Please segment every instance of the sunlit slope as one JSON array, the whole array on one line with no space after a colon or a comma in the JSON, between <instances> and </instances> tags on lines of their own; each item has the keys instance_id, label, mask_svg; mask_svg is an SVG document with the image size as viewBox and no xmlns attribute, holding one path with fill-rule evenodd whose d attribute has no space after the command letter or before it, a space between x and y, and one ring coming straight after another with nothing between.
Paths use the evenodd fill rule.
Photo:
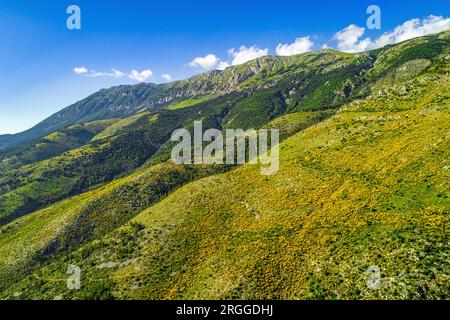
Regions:
<instances>
[{"instance_id":1,"label":"sunlit slope","mask_svg":"<svg viewBox=\"0 0 450 320\"><path fill-rule=\"evenodd\" d=\"M57 203L53 205L20 218L0 228L0 253L2 257L0 261L0 288L17 277L19 278L50 257L63 251L75 248L88 240L93 239L115 229L128 221L144 209L187 182L225 170L225 167L183 166L176 166L170 163L163 163L139 171L123 178L114 181L99 188Z\"/></svg>"},{"instance_id":2,"label":"sunlit slope","mask_svg":"<svg viewBox=\"0 0 450 320\"><path fill-rule=\"evenodd\" d=\"M22 277L54 255L77 248L85 242L99 237L126 223L143 210L166 196L175 189L191 181L207 176L230 170L232 166L175 166L170 161L158 165L146 166L132 174L113 181L89 192L65 200L16 220L0 228L0 255L4 257L0 262L0 281L2 288ZM267 127L277 126L281 131L282 139L319 121L330 115L326 112L300 112L278 118L271 122ZM120 122L129 121L126 119L114 124L114 129L120 126ZM102 137L107 133L101 133Z\"/></svg>"},{"instance_id":3,"label":"sunlit slope","mask_svg":"<svg viewBox=\"0 0 450 320\"><path fill-rule=\"evenodd\" d=\"M205 128L260 128L281 115L289 117L291 112L302 111L306 117L334 113L339 107L356 99L360 99L372 93L383 92L383 87L401 83L423 74L447 72L445 56L449 49L450 35L449 31L415 39L373 51L357 54L347 54L329 50L324 50L288 57L264 57L221 71L213 71L184 80L162 85L143 84L117 87L101 91L65 109L44 121L25 135L38 131L45 132L74 123L83 123L67 127L37 140L44 143L31 142L0 150L0 226L19 217L71 196L76 195L130 173L145 163L155 164L167 160L171 150L170 134L177 128L192 126L192 121L201 119ZM103 120L85 123L83 122L117 116L120 120Z\"/></svg>"},{"instance_id":4,"label":"sunlit slope","mask_svg":"<svg viewBox=\"0 0 450 320\"><path fill-rule=\"evenodd\" d=\"M280 171L274 176L261 176L258 166L245 166L231 172L206 178L184 186L157 204L142 212L128 225L90 243L73 253L64 255L34 271L32 275L5 290L2 297L43 298L96 298L155 299L242 298L249 299L272 298L280 299L297 298L448 298L450 278L449 271L450 153L450 77L433 75L420 77L408 83L382 89L366 99L353 102L332 117L291 137L281 145ZM66 287L66 269L69 264L76 264L83 270L81 290L68 291ZM380 290L369 289L366 282L369 266L378 266L381 272Z\"/></svg>"},{"instance_id":5,"label":"sunlit slope","mask_svg":"<svg viewBox=\"0 0 450 320\"><path fill-rule=\"evenodd\" d=\"M0 173L4 173L8 170L17 168L53 157L86 144L97 134L113 124L116 120L109 119L70 126L64 129L58 130L47 136L9 149L0 150Z\"/></svg>"},{"instance_id":6,"label":"sunlit slope","mask_svg":"<svg viewBox=\"0 0 450 320\"><path fill-rule=\"evenodd\" d=\"M127 268L119 268L114 275L132 274L137 276L119 280L118 296L137 298L439 298L448 297L449 283L448 227L450 206L449 133L450 128L449 91L441 91L450 85L448 79L423 88L417 87L416 96L410 95L390 102L401 104L415 102L417 107L398 112L359 112L360 106L370 110L377 102L369 100L361 105L352 107L333 118L290 139L282 146L281 170L278 175L268 178L260 176L257 168L248 166L231 173L192 184L140 215L136 220L147 227L135 236L142 246L136 262ZM377 265L381 268L384 282L381 290L369 290L366 283L367 267ZM137 280L141 280L134 291L129 289Z\"/></svg>"}]
</instances>

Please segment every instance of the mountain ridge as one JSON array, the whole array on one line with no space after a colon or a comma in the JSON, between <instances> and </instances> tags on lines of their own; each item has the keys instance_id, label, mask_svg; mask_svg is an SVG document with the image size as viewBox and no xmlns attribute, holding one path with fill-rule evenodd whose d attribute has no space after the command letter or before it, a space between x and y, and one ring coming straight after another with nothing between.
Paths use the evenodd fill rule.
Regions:
<instances>
[{"instance_id":1,"label":"mountain ridge","mask_svg":"<svg viewBox=\"0 0 450 320\"><path fill-rule=\"evenodd\" d=\"M274 67L278 68L295 64L295 60L308 55L317 56L323 54L344 57L376 56L380 52L388 50L394 45L390 45L383 48L361 53L352 54L344 53L329 49L324 49L308 53L286 57L269 55L249 61L241 65L230 67L224 70L213 70L182 80L172 82L167 84L141 83L134 85L122 85L100 90L50 116L28 130L15 134L0 135L0 149L38 138L69 125L84 122L120 117L125 117L141 111L156 111L176 99L187 98L198 95L214 93L223 94L252 88L238 88L242 84L262 71L270 73ZM404 41L394 46L413 42L417 39L435 38L436 34ZM440 34L448 34L448 30ZM263 79L268 74L262 74Z\"/></svg>"},{"instance_id":2,"label":"mountain ridge","mask_svg":"<svg viewBox=\"0 0 450 320\"><path fill-rule=\"evenodd\" d=\"M205 126L222 130L229 128L251 129L261 127L279 116L300 111L311 112L334 110L347 103L367 96L388 86L414 78L424 72L444 73L446 64L445 53L449 51L450 31L439 34L418 38L371 52L356 54L347 54L329 50L324 50L288 57L267 56L221 71L213 71L201 74L189 79L161 85L147 84L120 86L102 90L84 100L76 106L67 108L52 116L46 123L65 127L62 118L70 122L75 118L82 123L105 118L123 119L95 139L88 141L76 130L68 130L74 134L70 139L81 142L59 147L52 152L51 147L56 145L42 138L0 151L0 225L6 222L63 199L86 191L98 184L103 184L130 173L149 162L154 164L169 158L171 145L169 139L172 131L181 127L192 129L190 121L202 119ZM141 113L145 115L136 121L132 118ZM151 98L153 105L145 104Z\"/></svg>"},{"instance_id":3,"label":"mountain ridge","mask_svg":"<svg viewBox=\"0 0 450 320\"><path fill-rule=\"evenodd\" d=\"M120 85L98 91L79 101L66 107L45 119L32 128L16 134L0 135L0 148L8 147L34 139L38 138L69 125L90 121L129 116L142 111L155 111L165 106L174 100L186 98L204 94L224 94L244 90L252 90L251 86L240 88L239 86L263 70L270 72L279 65L288 65L295 64L295 59L309 55L313 56L325 54L338 57L345 54L332 50L320 50L314 52L287 57L273 56L266 56L249 61L241 65L230 67L224 70L212 70L181 80L165 84L143 83L132 85Z\"/></svg>"},{"instance_id":4,"label":"mountain ridge","mask_svg":"<svg viewBox=\"0 0 450 320\"><path fill-rule=\"evenodd\" d=\"M196 79L168 85L163 91L173 95L170 102L161 97L161 108L153 111L125 108L132 115L117 119L101 120L68 126L39 139L0 152L0 299L394 299L447 299L449 290L449 244L450 176L449 149L450 97L450 36L448 32L415 39L372 52L355 55L321 52L281 58L265 57L234 68L221 77L219 72L199 75ZM214 128L222 132L228 129L280 129L280 170L273 176L262 176L257 165L175 165L170 160L173 144L169 137L174 129L185 128L192 134L194 121L203 121L204 128ZM110 111L105 89L95 102L113 113L122 105L147 99L146 86L136 86L133 96L123 96L125 88L115 88L118 100ZM80 266L82 281L80 290L67 290L67 265ZM366 280L374 266L378 267L382 278L380 290L370 290ZM216 92L184 99L176 95L201 92ZM88 116L107 116L103 108ZM162 97L160 89L153 87L154 96Z\"/></svg>"},{"instance_id":5,"label":"mountain ridge","mask_svg":"<svg viewBox=\"0 0 450 320\"><path fill-rule=\"evenodd\" d=\"M0 264L0 272L6 285L0 292L2 298L47 299L58 297L72 299L340 299L440 299L448 297L448 254L445 250L449 235L440 233L449 221L444 209L449 207L445 166L448 141L441 135L448 123L449 91L439 91L449 85L449 76L425 75L349 104L332 117L291 136L281 144L281 167L278 175L263 178L254 166L244 166L227 173L210 176L185 185L158 202L139 212L129 223L80 244L75 232L84 232L85 228L99 227L116 216L98 214L100 197L109 187L73 198L22 218L0 229L1 256L9 257ZM153 180L144 175L160 174L151 167L146 173L138 172L128 178L114 182L113 186L129 179L133 182L128 188L114 193L108 204L129 203L128 196L112 201L138 186L152 187ZM367 268L375 264L381 266L386 282L381 290L369 290L365 280ZM81 290L68 290L65 285L67 264L74 264L83 269L83 286ZM81 222L75 213L87 204L78 198L88 199L95 208ZM30 266L33 274L21 274L16 284L10 272L17 272L22 264ZM73 250L53 251L65 241ZM35 253L28 258L25 252Z\"/></svg>"}]
</instances>

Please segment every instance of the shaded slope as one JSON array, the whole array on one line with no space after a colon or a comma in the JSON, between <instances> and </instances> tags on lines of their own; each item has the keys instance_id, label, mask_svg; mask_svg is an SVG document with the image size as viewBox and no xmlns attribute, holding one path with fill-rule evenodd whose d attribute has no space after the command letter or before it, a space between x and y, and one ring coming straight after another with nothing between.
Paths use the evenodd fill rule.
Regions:
<instances>
[{"instance_id":1,"label":"shaded slope","mask_svg":"<svg viewBox=\"0 0 450 320\"><path fill-rule=\"evenodd\" d=\"M64 129L59 130L45 137L7 149L0 150L0 172L4 172L9 169L16 168L54 157L65 152L81 146L89 142L94 136L113 124L116 120L107 120L92 122L70 126Z\"/></svg>"},{"instance_id":2,"label":"shaded slope","mask_svg":"<svg viewBox=\"0 0 450 320\"><path fill-rule=\"evenodd\" d=\"M116 177L130 172L143 164L170 136L173 130L197 118L199 109L168 111L163 110L155 121L151 121L152 115L148 114L143 115L120 130L111 129L106 132L104 138L100 137L81 147L73 149L55 157L15 169L4 172L0 179L0 225L13 220L18 217L72 195L80 193L96 185L110 181ZM110 135L111 130L115 133Z\"/></svg>"}]
</instances>

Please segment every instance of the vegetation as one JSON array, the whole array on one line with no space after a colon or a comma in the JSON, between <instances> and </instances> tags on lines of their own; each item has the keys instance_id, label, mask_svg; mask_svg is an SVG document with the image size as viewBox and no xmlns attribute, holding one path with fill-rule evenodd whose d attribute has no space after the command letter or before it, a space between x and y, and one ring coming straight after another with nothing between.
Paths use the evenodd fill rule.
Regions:
<instances>
[{"instance_id":1,"label":"vegetation","mask_svg":"<svg viewBox=\"0 0 450 320\"><path fill-rule=\"evenodd\" d=\"M193 106L202 102L209 100L215 96L207 95L206 96L202 96L194 98L185 99L179 103L173 104L169 106L168 105L168 109L173 110L175 110Z\"/></svg>"},{"instance_id":2,"label":"vegetation","mask_svg":"<svg viewBox=\"0 0 450 320\"><path fill-rule=\"evenodd\" d=\"M362 54L343 54L328 50L291 57L265 57L221 72L216 71L160 87L152 85L152 95L141 85L131 88L140 106L163 93L168 95L163 107L132 114L121 119L98 123L86 139L67 146L68 150L40 158L3 165L0 180L0 213L3 218L0 228L0 299L381 299L448 299L449 286L450 140L450 35L448 31ZM281 130L280 169L275 176L262 176L258 166L175 166L168 160L171 150L170 133L178 127L192 128L192 121L201 119L207 128L276 128ZM73 263L82 269L81 290L67 290L67 267ZM367 286L370 265L381 269L380 288L375 290ZM31 144L4 150L17 159L37 146ZM57 139L69 127L44 138L51 143ZM188 97L177 97L179 88L190 93Z\"/></svg>"}]
</instances>

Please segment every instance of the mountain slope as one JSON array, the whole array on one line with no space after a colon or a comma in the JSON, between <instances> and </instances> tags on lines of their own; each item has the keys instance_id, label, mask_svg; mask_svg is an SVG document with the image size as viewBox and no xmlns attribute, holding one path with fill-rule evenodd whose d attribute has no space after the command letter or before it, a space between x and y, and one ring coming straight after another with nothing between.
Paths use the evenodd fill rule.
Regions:
<instances>
[{"instance_id":1,"label":"mountain slope","mask_svg":"<svg viewBox=\"0 0 450 320\"><path fill-rule=\"evenodd\" d=\"M170 161L145 167L127 176L113 181L99 188L57 203L49 207L30 214L0 228L0 239L0 251L6 258L0 260L0 283L5 284L22 273L16 272L25 265L32 266L61 251L75 248L87 241L100 236L126 222L150 205L163 198L173 190L190 181L229 170L231 166L175 166ZM268 127L276 126L281 129L281 140L316 123L329 116L327 112L300 112L281 117L270 123Z\"/></svg>"},{"instance_id":2,"label":"mountain slope","mask_svg":"<svg viewBox=\"0 0 450 320\"><path fill-rule=\"evenodd\" d=\"M441 34L415 39L383 49L355 55L326 50L290 57L265 57L221 71L214 71L185 80L159 86L142 84L134 86L123 86L101 91L72 106L65 109L43 122L43 126L50 130L56 125L63 126L68 123L113 117L126 117L87 145L51 159L36 163L39 157L26 166L12 168L8 171L3 170L0 180L0 224L72 195L79 194L100 183L104 183L135 169L151 158L153 164L167 160L172 144L168 142L171 132L177 127L188 127L189 122L202 118L206 126L219 129L260 127L282 114L297 111L311 111L335 109L345 103L379 89L384 85L408 80L436 65L439 55L449 47L449 32ZM4 164L19 151L27 144L0 152L0 158ZM144 110L153 110L148 117L156 119L154 123L144 120L134 122L135 114ZM115 126L126 125L128 121L132 124L126 130L110 136L108 130L114 133ZM133 139L137 144L129 144Z\"/></svg>"},{"instance_id":3,"label":"mountain slope","mask_svg":"<svg viewBox=\"0 0 450 320\"><path fill-rule=\"evenodd\" d=\"M0 227L0 298L122 299L231 298L259 299L322 298L415 298L446 299L449 291L448 229L450 206L449 180L450 120L450 31L357 55L326 51L285 58L267 57L221 72L213 72L166 86L165 90L189 89L189 98L172 96L151 113L145 112L112 123L84 145L52 158L25 166L29 171L17 189L2 201L2 206L14 195L21 195L24 204L28 203L29 183L44 189L47 184L58 182L62 188L38 196L63 194L60 202L48 201L47 207L20 217ZM194 119L202 119L206 128L281 128L280 172L273 176L261 176L258 166L245 165L236 169L219 166L176 166L167 161L172 145L167 139L174 128L184 127L191 130ZM66 289L67 267L72 263L82 269L82 289L73 291ZM380 290L370 290L366 283L371 265L381 269ZM76 178L82 173L77 196L69 197L66 178ZM120 165L138 159L127 169Z\"/></svg>"},{"instance_id":4,"label":"mountain slope","mask_svg":"<svg viewBox=\"0 0 450 320\"><path fill-rule=\"evenodd\" d=\"M147 120L142 119L134 123L126 130L109 137L107 132L86 145L50 159L5 171L0 179L0 225L4 223L71 195L78 194L99 183L104 183L141 165L157 151L170 137L170 133L177 128L186 126L194 120L203 119L205 126L216 128L244 128L259 127L295 106L296 101L286 101L286 96L290 90L294 77L300 79L305 84L314 83L316 78L320 77L319 83L325 81L322 75L314 75L332 64L337 64L333 70L340 70L349 77L355 77L354 73L346 69L353 63L353 59L344 58L333 53L324 52L300 56L294 59L283 59L268 57L233 68L221 73L211 72L188 80L164 86L164 90L172 93L182 89L187 95L196 93L209 91L215 93L206 99L202 94L195 99L175 98L163 108L148 115ZM85 120L91 120L94 112L104 112L104 106L119 113L107 113L108 116L118 116L138 112L131 107L124 109L114 100L125 93L127 98L141 102L148 98L146 85L137 86L114 88L100 92L101 97L89 97L78 106L69 107L44 122L60 121L61 125L65 123L65 118L71 119L73 113ZM258 72L266 74L266 80L255 81L250 77ZM17 149L21 150L23 146L16 148L8 148L2 153L10 155L2 159L9 159ZM150 99L155 99L163 88L151 85L153 92ZM165 160L170 152L169 145L157 154ZM242 84L246 87L240 92L223 93L234 89L237 84ZM284 65L291 66L291 71L281 71ZM124 92L130 89L138 91L132 95ZM130 121L133 116L118 123ZM255 83L250 85L244 81L249 80ZM114 131L116 124L107 130ZM208 87L203 87L203 83L209 83ZM301 92L308 93L308 87ZM265 81L275 82L269 85ZM308 96L301 101L308 101ZM336 97L330 97L334 102Z\"/></svg>"},{"instance_id":5,"label":"mountain slope","mask_svg":"<svg viewBox=\"0 0 450 320\"><path fill-rule=\"evenodd\" d=\"M212 71L184 80L162 85L148 84L143 83L131 86L121 86L102 90L58 112L27 131L14 135L8 135L0 136L0 148L8 147L41 137L61 128L74 124L105 119L126 117L144 111L156 111L166 106L191 97L208 94L220 95L235 92L252 91L276 85L280 80L298 76L297 83L312 76L317 76L317 70L327 68L332 71L351 63L356 59L351 55L345 55L332 51L324 51L293 57L263 57L250 62L221 71Z\"/></svg>"},{"instance_id":6,"label":"mountain slope","mask_svg":"<svg viewBox=\"0 0 450 320\"><path fill-rule=\"evenodd\" d=\"M348 105L331 118L291 137L281 145L280 171L276 176L262 177L257 166L246 165L232 172L203 179L185 186L140 214L129 224L54 261L49 261L20 282L3 291L3 297L42 298L123 298L127 299L218 298L272 299L309 298L449 298L448 247L449 235L444 226L448 225L450 202L449 140L450 77L427 75ZM66 264L76 264L83 269L83 289L69 292L65 286ZM375 264L381 268L382 290L367 289L368 267Z\"/></svg>"},{"instance_id":7,"label":"mountain slope","mask_svg":"<svg viewBox=\"0 0 450 320\"><path fill-rule=\"evenodd\" d=\"M117 120L107 120L91 122L70 126L64 129L56 131L49 135L8 149L0 150L0 172L5 172L7 169L16 168L29 164L48 159L88 143L94 136L113 124Z\"/></svg>"},{"instance_id":8,"label":"mountain slope","mask_svg":"<svg viewBox=\"0 0 450 320\"><path fill-rule=\"evenodd\" d=\"M410 60L419 59L433 60L448 44L448 31L437 35L432 35L407 41L401 44L357 55L345 54L331 50L324 50L318 53L287 57L266 56L222 71L216 70L193 77L189 79L160 85L142 83L134 86L121 86L102 90L58 112L29 130L13 135L0 135L0 149L11 146L44 136L54 131L74 124L104 119L126 117L144 111L155 111L177 100L207 94L223 94L246 90L254 91L260 88L272 86L289 77L295 83L291 93L294 100L300 100L311 90L312 95L310 104L315 107L330 104L330 95L335 95L338 88L341 92L333 103L345 100L348 94L357 95L364 78L354 76L361 76L375 64L373 70L369 72L367 80L372 81ZM302 86L302 82L313 76L318 78L308 84ZM309 73L310 68L317 69ZM357 93L351 93L355 88ZM322 70L319 75L318 70Z\"/></svg>"}]
</instances>

